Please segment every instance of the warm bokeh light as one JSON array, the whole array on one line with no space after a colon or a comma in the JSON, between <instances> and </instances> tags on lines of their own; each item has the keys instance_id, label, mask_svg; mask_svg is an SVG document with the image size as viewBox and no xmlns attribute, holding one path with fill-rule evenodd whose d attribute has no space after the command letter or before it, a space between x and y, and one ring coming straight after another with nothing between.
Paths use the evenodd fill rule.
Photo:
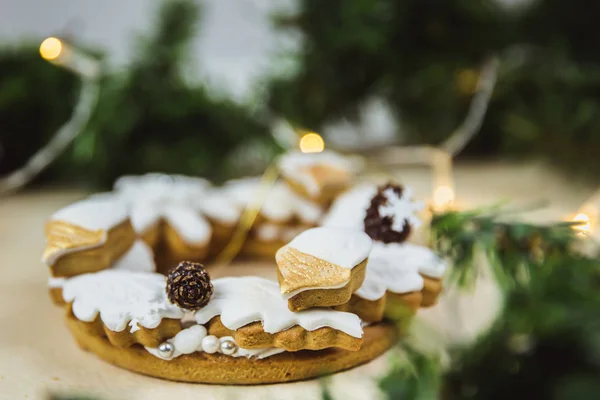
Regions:
<instances>
[{"instance_id":1,"label":"warm bokeh light","mask_svg":"<svg viewBox=\"0 0 600 400\"><path fill-rule=\"evenodd\" d=\"M589 232L591 229L591 220L589 216L587 214L583 213L579 213L573 217L573 222L578 222L578 224L573 226L573 229L577 230L581 232Z\"/></svg>"},{"instance_id":2,"label":"warm bokeh light","mask_svg":"<svg viewBox=\"0 0 600 400\"><path fill-rule=\"evenodd\" d=\"M460 92L464 94L473 94L477 90L478 74L475 70L471 69L461 70L457 75L456 80L456 84Z\"/></svg>"},{"instance_id":3,"label":"warm bokeh light","mask_svg":"<svg viewBox=\"0 0 600 400\"><path fill-rule=\"evenodd\" d=\"M62 42L58 39L54 37L48 37L41 43L40 48L40 53L43 59L51 61L57 59L60 55L63 49Z\"/></svg>"},{"instance_id":4,"label":"warm bokeh light","mask_svg":"<svg viewBox=\"0 0 600 400\"><path fill-rule=\"evenodd\" d=\"M454 190L450 186L441 185L443 186L438 186L435 190L433 194L433 204L435 208L439 209L447 206L453 203L455 198Z\"/></svg>"},{"instance_id":5,"label":"warm bokeh light","mask_svg":"<svg viewBox=\"0 0 600 400\"><path fill-rule=\"evenodd\" d=\"M323 138L319 134L315 133L308 133L303 135L299 142L300 150L304 153L318 153L323 151L325 146Z\"/></svg>"}]
</instances>

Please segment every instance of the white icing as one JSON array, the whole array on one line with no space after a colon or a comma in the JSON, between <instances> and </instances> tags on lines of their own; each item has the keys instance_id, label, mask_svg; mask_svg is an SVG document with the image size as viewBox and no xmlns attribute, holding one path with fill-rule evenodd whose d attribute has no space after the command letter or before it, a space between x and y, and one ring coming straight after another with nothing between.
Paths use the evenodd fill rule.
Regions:
<instances>
[{"instance_id":1,"label":"white icing","mask_svg":"<svg viewBox=\"0 0 600 400\"><path fill-rule=\"evenodd\" d=\"M213 189L206 194L198 203L199 209L210 219L227 226L235 225L238 221L241 215L241 209L235 201L222 190Z\"/></svg>"},{"instance_id":2,"label":"white icing","mask_svg":"<svg viewBox=\"0 0 600 400\"><path fill-rule=\"evenodd\" d=\"M127 206L121 201L117 199L109 197L92 197L87 199L79 201L61 209L52 215L50 219L54 221L61 221L84 228L91 231L101 230L107 231L121 223L128 218Z\"/></svg>"},{"instance_id":3,"label":"white icing","mask_svg":"<svg viewBox=\"0 0 600 400\"><path fill-rule=\"evenodd\" d=\"M119 270L127 270L137 272L154 272L156 268L152 249L142 240L138 239L128 251L118 260L114 264L112 268Z\"/></svg>"},{"instance_id":4,"label":"white icing","mask_svg":"<svg viewBox=\"0 0 600 400\"><path fill-rule=\"evenodd\" d=\"M255 227L255 234L258 239L262 241L269 242L277 241L286 242L291 240L300 233L309 228L309 227L303 225L297 226L293 226L279 225L267 222L264 222Z\"/></svg>"},{"instance_id":5,"label":"white icing","mask_svg":"<svg viewBox=\"0 0 600 400\"><path fill-rule=\"evenodd\" d=\"M49 277L48 280L47 284L49 288L62 288L67 278L61 277Z\"/></svg>"},{"instance_id":6,"label":"white icing","mask_svg":"<svg viewBox=\"0 0 600 400\"><path fill-rule=\"evenodd\" d=\"M294 218L298 218L302 223L309 224L313 224L317 223L322 214L323 210L320 205L303 198L291 190L286 183L276 181L264 194L264 200L259 213L268 220L277 223L284 223ZM261 182L259 178L247 178L243 179L230 181L223 188L224 191L240 209L244 209L252 202L261 195Z\"/></svg>"},{"instance_id":7,"label":"white icing","mask_svg":"<svg viewBox=\"0 0 600 400\"><path fill-rule=\"evenodd\" d=\"M255 234L258 239L262 241L268 242L272 242L277 240L281 238L281 226L274 224L266 222L261 224L255 228Z\"/></svg>"},{"instance_id":8,"label":"white icing","mask_svg":"<svg viewBox=\"0 0 600 400\"><path fill-rule=\"evenodd\" d=\"M192 325L191 327L184 329L179 332L172 338L165 341L172 344L174 352L171 355L166 357L160 354L157 348L153 348L145 347L148 352L153 355L164 360L171 360L183 354L191 354L197 352L206 352L210 354L217 352L222 353L219 345L226 341L236 342L233 338L229 336L218 338L211 336L207 336L207 331L205 327L201 325ZM284 349L277 348L249 349L240 348L236 343L237 350L230 357L243 357L260 359L284 352ZM206 343L211 343L209 348ZM205 339L213 339L209 341Z\"/></svg>"},{"instance_id":9,"label":"white icing","mask_svg":"<svg viewBox=\"0 0 600 400\"><path fill-rule=\"evenodd\" d=\"M184 208L169 207L164 210L164 218L172 228L176 230L181 238L187 243L198 245L207 245L212 233L212 227L204 217L196 211L190 209Z\"/></svg>"},{"instance_id":10,"label":"white icing","mask_svg":"<svg viewBox=\"0 0 600 400\"><path fill-rule=\"evenodd\" d=\"M413 201L413 194L411 189L405 186L400 197L399 198L393 189L389 188L382 192L387 201L385 204L381 204L378 209L379 213L382 217L392 217L392 229L398 232L402 231L406 220L410 226L418 227L421 222L416 213L417 212L423 209L424 205L422 202L417 202Z\"/></svg>"},{"instance_id":11,"label":"white icing","mask_svg":"<svg viewBox=\"0 0 600 400\"><path fill-rule=\"evenodd\" d=\"M293 248L303 253L311 255L338 266L351 269L362 262L368 257L372 247L372 240L365 232L356 230L343 228L320 227L307 230L298 235L290 242L285 246Z\"/></svg>"},{"instance_id":12,"label":"white icing","mask_svg":"<svg viewBox=\"0 0 600 400\"><path fill-rule=\"evenodd\" d=\"M281 182L277 182L268 193L261 208L261 213L267 220L283 223L297 216L303 223L309 224L317 222L322 212L321 208L316 204L302 198L295 194L288 186Z\"/></svg>"},{"instance_id":13,"label":"white icing","mask_svg":"<svg viewBox=\"0 0 600 400\"><path fill-rule=\"evenodd\" d=\"M261 179L258 177L249 177L245 178L237 179L226 182L222 189L223 193L230 198L233 203L239 208L243 210L256 196L260 187Z\"/></svg>"},{"instance_id":14,"label":"white icing","mask_svg":"<svg viewBox=\"0 0 600 400\"><path fill-rule=\"evenodd\" d=\"M418 270L421 263L427 263L428 258L411 257L407 257L406 252L379 243L375 243L368 260L365 279L362 285L354 294L366 300L374 301L383 297L387 291L400 294L423 290L424 282Z\"/></svg>"},{"instance_id":15,"label":"white icing","mask_svg":"<svg viewBox=\"0 0 600 400\"><path fill-rule=\"evenodd\" d=\"M360 325L360 319L354 314L326 309L311 309L298 312L293 312L288 309L287 301L280 295L279 285L275 282L258 277L247 276L249 277L232 277L213 280L214 293L209 303L195 313L195 319L200 324L205 324L216 316L220 316L221 321L226 328L234 330L256 321L262 321L264 331L268 333L277 333L297 325L309 331L315 330L322 327L330 327L357 338L362 337L362 329Z\"/></svg>"},{"instance_id":16,"label":"white icing","mask_svg":"<svg viewBox=\"0 0 600 400\"><path fill-rule=\"evenodd\" d=\"M386 258L390 260L397 260L396 265L403 269L409 269L417 271L423 275L434 278L441 278L443 277L447 267L446 261L437 255L434 251L427 247L406 242L385 244L379 242L375 242L369 260L369 265L373 256Z\"/></svg>"},{"instance_id":17,"label":"white icing","mask_svg":"<svg viewBox=\"0 0 600 400\"><path fill-rule=\"evenodd\" d=\"M125 176L118 179L115 184L115 197L122 199L129 205L132 225L137 233L142 234L163 219L167 219L170 225L180 234L181 238L189 244L195 245L208 243L212 234L211 227L201 214L200 203L208 191L210 184L205 179L175 175L170 175L153 173L140 176Z\"/></svg>"},{"instance_id":18,"label":"white icing","mask_svg":"<svg viewBox=\"0 0 600 400\"><path fill-rule=\"evenodd\" d=\"M97 195L72 204L59 210L49 218L53 221L60 221L75 225L91 231L96 231L100 230L102 232L100 240L96 243L88 245L84 245L74 248L70 248L58 249L46 257L42 257L42 262L49 266L54 265L59 258L69 254L100 247L106 243L108 237L107 232L111 229L124 221L128 218L127 209L126 205L121 201L112 196L102 195Z\"/></svg>"},{"instance_id":19,"label":"white icing","mask_svg":"<svg viewBox=\"0 0 600 400\"><path fill-rule=\"evenodd\" d=\"M142 234L148 231L152 227L158 223L162 217L162 207L151 202L142 200L138 200L130 206L130 220L134 229L138 234Z\"/></svg>"},{"instance_id":20,"label":"white icing","mask_svg":"<svg viewBox=\"0 0 600 400\"><path fill-rule=\"evenodd\" d=\"M438 279L443 277L447 268L447 262L436 254L434 251L427 247L405 242L400 244L394 243L386 245L380 245L386 247L388 252L394 253L394 257L402 259L404 263L415 266L421 274L429 277Z\"/></svg>"},{"instance_id":21,"label":"white icing","mask_svg":"<svg viewBox=\"0 0 600 400\"><path fill-rule=\"evenodd\" d=\"M281 237L284 242L288 242L292 240L298 235L308 229L311 227L303 226L286 227L284 226L281 233Z\"/></svg>"},{"instance_id":22,"label":"white icing","mask_svg":"<svg viewBox=\"0 0 600 400\"><path fill-rule=\"evenodd\" d=\"M369 184L364 184L353 188L339 196L334 202L320 223L321 226L349 228L360 230L364 230L364 219L366 215L366 211L370 204L370 201L377 192L377 186Z\"/></svg>"},{"instance_id":23,"label":"white icing","mask_svg":"<svg viewBox=\"0 0 600 400\"><path fill-rule=\"evenodd\" d=\"M151 198L167 200L185 201L198 195L202 195L210 185L208 181L202 178L191 177L180 175L170 175L159 173L150 173L145 175L135 176L123 176L116 181L114 187L117 192L123 197L130 201L134 201L138 199L142 196L147 196Z\"/></svg>"},{"instance_id":24,"label":"white icing","mask_svg":"<svg viewBox=\"0 0 600 400\"><path fill-rule=\"evenodd\" d=\"M306 189L308 193L314 196L318 195L320 191L320 185L311 174L306 171L306 167L321 165L330 166L334 168L346 171L350 174L354 169L350 159L332 151L326 150L319 153L303 153L299 151L291 151L281 156L278 162L279 168L282 175L300 184Z\"/></svg>"},{"instance_id":25,"label":"white icing","mask_svg":"<svg viewBox=\"0 0 600 400\"><path fill-rule=\"evenodd\" d=\"M131 333L140 330L139 326L151 329L156 328L163 318L182 318L185 312L168 302L165 291L166 281L164 276L156 273L143 273L121 270L106 270L95 273L81 275L70 279L63 284L63 297L66 302L71 303L74 316L83 322L92 322L99 314L102 321L110 330L118 332L123 331L129 324Z\"/></svg>"}]
</instances>

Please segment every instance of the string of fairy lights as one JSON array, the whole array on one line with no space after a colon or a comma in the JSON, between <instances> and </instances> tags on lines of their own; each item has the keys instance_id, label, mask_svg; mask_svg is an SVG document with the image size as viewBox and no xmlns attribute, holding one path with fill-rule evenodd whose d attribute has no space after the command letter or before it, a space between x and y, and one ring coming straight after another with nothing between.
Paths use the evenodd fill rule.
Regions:
<instances>
[{"instance_id":1,"label":"string of fairy lights","mask_svg":"<svg viewBox=\"0 0 600 400\"><path fill-rule=\"evenodd\" d=\"M100 87L99 81L101 74L101 66L100 62L75 48L54 37L48 37L40 44L40 55L46 60L56 65L70 70L80 77L82 83L78 101L70 118L56 132L50 141L33 155L22 167L0 178L0 195L5 195L13 192L23 187L55 160L83 130L87 124L97 103Z\"/></svg>"},{"instance_id":2,"label":"string of fairy lights","mask_svg":"<svg viewBox=\"0 0 600 400\"><path fill-rule=\"evenodd\" d=\"M376 156L381 165L423 165L431 168L433 179L431 205L433 209L439 211L456 207L455 201L456 197L453 176L453 159L460 152L479 130L488 106L496 81L499 62L495 55L484 60L478 75L472 70L470 81L476 82L473 86L473 98L466 117L461 125L439 146L390 146ZM48 144L33 155L23 167L0 178L0 194L10 193L24 186L52 162L84 129L97 102L101 72L101 62L55 37L48 37L40 45L40 54L44 59L57 66L68 69L80 77L82 85L79 101L71 117L57 132ZM322 136L317 133L294 128L286 122L283 132L289 136L283 139L287 147L298 146L301 151L308 153L323 152L326 144ZM591 234L595 229L599 219L600 190L598 190L572 215L567 218L579 224L573 227L584 234ZM247 229L251 226L262 203L259 198L252 203L245 214ZM263 177L266 185L271 184L277 177L272 168L268 168ZM228 251L224 252L222 258L224 260L234 253L234 245ZM280 143L282 138L274 134ZM245 237L243 232L238 236Z\"/></svg>"}]
</instances>

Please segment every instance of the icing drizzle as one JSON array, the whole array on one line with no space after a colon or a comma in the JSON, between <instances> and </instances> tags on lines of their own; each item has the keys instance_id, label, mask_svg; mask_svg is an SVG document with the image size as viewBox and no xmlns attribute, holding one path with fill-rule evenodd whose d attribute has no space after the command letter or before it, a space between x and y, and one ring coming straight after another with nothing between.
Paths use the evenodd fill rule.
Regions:
<instances>
[{"instance_id":1,"label":"icing drizzle","mask_svg":"<svg viewBox=\"0 0 600 400\"><path fill-rule=\"evenodd\" d=\"M442 277L446 268L446 262L429 248L408 243L396 243L386 244L375 242L368 261L365 280L360 288L354 293L359 297L372 301L377 300L384 296L387 291L400 294L423 290L423 275L438 278Z\"/></svg>"},{"instance_id":2,"label":"icing drizzle","mask_svg":"<svg viewBox=\"0 0 600 400\"><path fill-rule=\"evenodd\" d=\"M284 182L276 181L265 196L265 200L261 208L260 213L265 219L275 223L281 223L286 222L294 218L298 218L302 223L309 224L316 224L322 214L322 208L317 204L301 197L295 193ZM260 188L260 178L243 178L245 179L233 180L226 183L223 189L224 191L240 209L244 209L258 195Z\"/></svg>"},{"instance_id":3,"label":"icing drizzle","mask_svg":"<svg viewBox=\"0 0 600 400\"><path fill-rule=\"evenodd\" d=\"M413 227L418 227L421 222L416 213L424 207L423 203L412 201L413 195L412 188L404 187L401 196L397 195L393 188L389 188L383 191L383 195L387 200L386 204L381 204L378 209L380 216L392 218L392 229L395 231L400 232L404 229L404 225L406 222Z\"/></svg>"},{"instance_id":4,"label":"icing drizzle","mask_svg":"<svg viewBox=\"0 0 600 400\"><path fill-rule=\"evenodd\" d=\"M126 270L138 272L154 272L156 268L152 249L142 240L138 239L128 251L128 252L115 262L112 268L119 270Z\"/></svg>"},{"instance_id":5,"label":"icing drizzle","mask_svg":"<svg viewBox=\"0 0 600 400\"><path fill-rule=\"evenodd\" d=\"M327 150L317 153L303 153L299 151L291 151L281 156L279 160L279 168L283 176L295 181L302 185L306 189L308 193L314 196L318 195L321 190L320 184L316 178L311 172L311 168L328 168L339 171L340 176L347 179L349 178L354 169L352 163L345 157L335 152Z\"/></svg>"},{"instance_id":6,"label":"icing drizzle","mask_svg":"<svg viewBox=\"0 0 600 400\"><path fill-rule=\"evenodd\" d=\"M327 326L358 338L362 337L362 330L360 320L355 314L324 309L313 309L297 312L293 312L288 309L287 302L280 294L279 285L275 282L259 277L248 276L222 278L212 281L214 286L214 293L210 302L203 308L195 313L195 320L200 324L205 324L215 316L219 316L223 325L229 329L234 330L256 321L262 321L264 331L268 333L277 333L297 325L309 331Z\"/></svg>"},{"instance_id":7,"label":"icing drizzle","mask_svg":"<svg viewBox=\"0 0 600 400\"><path fill-rule=\"evenodd\" d=\"M368 257L372 247L372 240L364 231L343 228L321 227L305 230L285 246L293 248L303 253L308 254L343 268L351 269L362 262Z\"/></svg>"},{"instance_id":8,"label":"icing drizzle","mask_svg":"<svg viewBox=\"0 0 600 400\"><path fill-rule=\"evenodd\" d=\"M118 199L112 198L105 196L98 196L79 201L61 209L53 214L50 219L53 221L63 221L86 229L91 231L98 230L107 231L126 220L128 217L127 207L123 202Z\"/></svg>"},{"instance_id":9,"label":"icing drizzle","mask_svg":"<svg viewBox=\"0 0 600 400\"><path fill-rule=\"evenodd\" d=\"M123 176L116 181L114 196L129 204L132 224L137 233L142 234L162 219L166 220L172 228L176 230L183 240L187 243L195 245L206 245L212 234L211 226L201 213L200 204L207 192L210 184L205 179L176 175L170 175L153 173L140 176Z\"/></svg>"},{"instance_id":10,"label":"icing drizzle","mask_svg":"<svg viewBox=\"0 0 600 400\"><path fill-rule=\"evenodd\" d=\"M387 291L400 294L423 290L424 281L418 270L418 263L412 262L408 262L398 254L389 251L383 246L376 242L369 257L367 266L365 279L362 285L354 294L366 300L374 301L383 297Z\"/></svg>"},{"instance_id":11,"label":"icing drizzle","mask_svg":"<svg viewBox=\"0 0 600 400\"><path fill-rule=\"evenodd\" d=\"M377 187L369 184L363 184L353 188L339 196L334 202L327 213L323 218L320 224L322 226L349 228L360 230L364 230L364 221L366 214L366 210L369 206L371 198L377 193Z\"/></svg>"},{"instance_id":12,"label":"icing drizzle","mask_svg":"<svg viewBox=\"0 0 600 400\"><path fill-rule=\"evenodd\" d=\"M179 308L169 303L165 293L166 280L164 276L156 273L143 273L120 270L105 270L100 272L81 275L70 279L65 282L63 288L63 299L68 303L72 303L73 314L80 320L86 322L92 322L99 314L103 323L111 330L117 332L123 331L129 324L131 333L140 330L139 326L151 329L156 328L163 318L181 319L185 313Z\"/></svg>"}]
</instances>

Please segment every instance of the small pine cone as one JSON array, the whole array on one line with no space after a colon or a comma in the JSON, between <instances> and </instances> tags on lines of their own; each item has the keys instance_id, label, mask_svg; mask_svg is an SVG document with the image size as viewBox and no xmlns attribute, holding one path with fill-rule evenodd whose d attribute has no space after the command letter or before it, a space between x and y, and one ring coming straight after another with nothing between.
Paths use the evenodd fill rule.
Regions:
<instances>
[{"instance_id":1,"label":"small pine cone","mask_svg":"<svg viewBox=\"0 0 600 400\"><path fill-rule=\"evenodd\" d=\"M170 271L167 278L166 292L170 302L184 309L195 311L200 309L208 303L213 293L214 289L209 276L204 269L202 264L184 261Z\"/></svg>"},{"instance_id":2,"label":"small pine cone","mask_svg":"<svg viewBox=\"0 0 600 400\"><path fill-rule=\"evenodd\" d=\"M405 220L401 231L395 231L392 227L394 221L392 216L381 216L379 212L379 207L386 204L388 200L384 194L385 190L392 189L397 196L401 197L403 193L403 186L388 183L378 188L378 192L372 199L369 207L366 211L366 215L364 221L364 227L365 231L373 240L385 243L400 243L405 241L411 233L412 229L409 223Z\"/></svg>"}]
</instances>

